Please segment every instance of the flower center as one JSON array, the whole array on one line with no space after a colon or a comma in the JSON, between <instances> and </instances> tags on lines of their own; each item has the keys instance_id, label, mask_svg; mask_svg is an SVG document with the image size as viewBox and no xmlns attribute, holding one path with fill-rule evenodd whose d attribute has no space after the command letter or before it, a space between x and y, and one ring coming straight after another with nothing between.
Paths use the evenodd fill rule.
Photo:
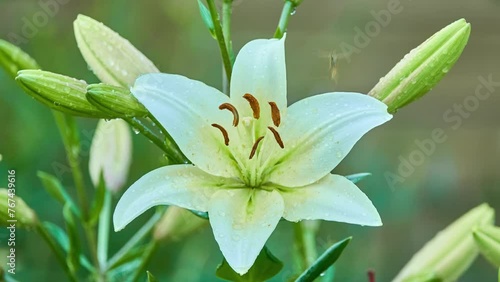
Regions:
<instances>
[{"instance_id":1,"label":"flower center","mask_svg":"<svg viewBox=\"0 0 500 282\"><path fill-rule=\"evenodd\" d=\"M240 167L242 174L242 181L252 187L258 187L262 182L261 175L263 170L261 166L260 153L262 151L263 141L267 134L264 130L269 130L272 136L266 138L273 138L280 148L284 149L284 143L277 129L281 123L281 116L279 108L275 102L269 102L272 124L265 124L265 128L257 126L263 122L271 122L261 119L261 106L257 98L250 93L246 93L243 97L248 103L252 111L252 116L245 117L241 117L236 107L229 103L224 103L219 106L219 110L226 110L232 113L233 117L232 126L237 129L231 132L236 132L238 136L233 136L234 138L238 137L241 144L234 144L237 151L245 150L242 155L235 154L234 150L231 150L235 159ZM213 122L212 126L220 131L224 140L224 145L229 146L231 137L226 128L219 124Z\"/></svg>"}]
</instances>

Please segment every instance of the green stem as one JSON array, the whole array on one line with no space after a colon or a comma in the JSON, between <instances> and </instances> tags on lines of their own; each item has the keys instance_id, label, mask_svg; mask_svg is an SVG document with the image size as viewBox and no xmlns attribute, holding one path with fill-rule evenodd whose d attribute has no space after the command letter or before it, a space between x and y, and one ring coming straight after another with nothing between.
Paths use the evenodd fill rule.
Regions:
<instances>
[{"instance_id":1,"label":"green stem","mask_svg":"<svg viewBox=\"0 0 500 282\"><path fill-rule=\"evenodd\" d=\"M154 227L155 225L160 219L165 209L160 207L153 216L149 220L146 224L142 226L126 244L109 260L106 269L110 269L126 255L133 248L140 243L140 241L148 235Z\"/></svg>"},{"instance_id":2,"label":"green stem","mask_svg":"<svg viewBox=\"0 0 500 282\"><path fill-rule=\"evenodd\" d=\"M165 136L164 142L163 143L168 150L171 154L172 160L175 164L188 164L191 162L185 156L180 149L174 140L168 132L158 120L151 114L148 115L151 120L160 130Z\"/></svg>"},{"instance_id":3,"label":"green stem","mask_svg":"<svg viewBox=\"0 0 500 282\"><path fill-rule=\"evenodd\" d=\"M317 258L316 237L317 229L316 222L312 222L302 221L294 225L295 243L297 249L299 253L299 258L301 271L306 269L315 262Z\"/></svg>"},{"instance_id":4,"label":"green stem","mask_svg":"<svg viewBox=\"0 0 500 282\"><path fill-rule=\"evenodd\" d=\"M73 117L56 111L52 111L54 115L55 120L60 132L66 152L68 161L72 171L75 186L80 207L82 211L84 220L88 218L88 206L87 197L84 186L83 177L79 161L80 143L75 121Z\"/></svg>"},{"instance_id":5,"label":"green stem","mask_svg":"<svg viewBox=\"0 0 500 282\"><path fill-rule=\"evenodd\" d=\"M95 267L98 268L99 266L97 255L97 246L95 236L95 229L87 221L89 217L89 211L87 197L85 190L82 171L80 165L79 159L80 149L80 143L78 131L76 123L73 117L56 111L52 111L63 141L73 176L80 207L82 211L83 222L82 226L87 239L88 245Z\"/></svg>"},{"instance_id":6,"label":"green stem","mask_svg":"<svg viewBox=\"0 0 500 282\"><path fill-rule=\"evenodd\" d=\"M97 253L97 246L95 230L89 223L83 223L83 227L86 238L88 243L88 247L89 247L92 260L93 263L96 269L100 269L99 265L99 261Z\"/></svg>"},{"instance_id":7,"label":"green stem","mask_svg":"<svg viewBox=\"0 0 500 282\"><path fill-rule=\"evenodd\" d=\"M100 214L99 218L97 246L97 255L99 262L101 273L106 269L108 250L109 240L109 236L111 213L111 193L106 188L103 207Z\"/></svg>"},{"instance_id":8,"label":"green stem","mask_svg":"<svg viewBox=\"0 0 500 282\"><path fill-rule=\"evenodd\" d=\"M142 257L143 258L140 265L139 266L135 271L135 272L132 276L132 281L139 281L140 276L145 274L147 266L152 258L154 253L158 247L159 245L157 241L154 240L149 243L147 247L144 251L144 253Z\"/></svg>"},{"instance_id":9,"label":"green stem","mask_svg":"<svg viewBox=\"0 0 500 282\"><path fill-rule=\"evenodd\" d=\"M301 1L297 3L289 0L287 0L284 5L279 21L278 26L275 32L274 37L280 39L282 38L284 34L287 30L288 23L291 16L294 12L296 8L301 2Z\"/></svg>"},{"instance_id":10,"label":"green stem","mask_svg":"<svg viewBox=\"0 0 500 282\"><path fill-rule=\"evenodd\" d=\"M231 80L232 66L230 57L224 36L216 7L214 1L215 0L207 0L208 7L211 15L212 20L214 24L214 29L219 46L220 51L222 58L226 76L227 78L227 83L229 84Z\"/></svg>"},{"instance_id":11,"label":"green stem","mask_svg":"<svg viewBox=\"0 0 500 282\"><path fill-rule=\"evenodd\" d=\"M58 246L58 244L56 243L48 232L43 225L44 224L39 223L36 227L36 229L40 235L45 241L48 245L49 247L55 255L57 260L60 264L63 269L66 273L67 274L70 281L77 281L77 279L75 275L68 267L66 263L66 260L65 255Z\"/></svg>"},{"instance_id":12,"label":"green stem","mask_svg":"<svg viewBox=\"0 0 500 282\"><path fill-rule=\"evenodd\" d=\"M231 26L232 4L233 0L224 0L223 4L222 13L222 30L228 52L232 66L234 63L234 53L232 45L231 34ZM223 92L228 95L230 91L230 84L227 78L226 72L223 67L223 76L222 80L223 88Z\"/></svg>"},{"instance_id":13,"label":"green stem","mask_svg":"<svg viewBox=\"0 0 500 282\"><path fill-rule=\"evenodd\" d=\"M163 140L152 131L143 124L139 119L135 118L127 118L123 119L131 126L134 128L133 129L138 131L150 140L168 155L170 156L171 154L170 150L167 148Z\"/></svg>"},{"instance_id":14,"label":"green stem","mask_svg":"<svg viewBox=\"0 0 500 282\"><path fill-rule=\"evenodd\" d=\"M231 33L231 24L232 8L232 4L233 0L224 0L223 4L222 23L222 30L226 45L231 62L231 64L234 64L234 58L235 60L234 53L232 44Z\"/></svg>"}]
</instances>

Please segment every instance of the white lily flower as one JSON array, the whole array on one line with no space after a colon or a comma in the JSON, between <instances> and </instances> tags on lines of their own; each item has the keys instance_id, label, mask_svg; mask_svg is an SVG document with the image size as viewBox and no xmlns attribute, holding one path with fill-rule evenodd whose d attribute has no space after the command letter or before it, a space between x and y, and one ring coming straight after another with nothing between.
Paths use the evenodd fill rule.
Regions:
<instances>
[{"instance_id":1,"label":"white lily flower","mask_svg":"<svg viewBox=\"0 0 500 282\"><path fill-rule=\"evenodd\" d=\"M241 50L234 65L229 98L218 90L180 75L162 74L149 74L139 77L131 90L134 95L163 125L194 165L175 165L158 168L142 177L125 192L117 205L114 215L115 230L121 230L131 221L148 209L157 205L174 205L193 210L207 212L217 242L229 265L242 276L248 271L281 218L291 221L319 219L373 226L382 225L378 212L366 195L345 177L330 173L367 131L391 119L386 105L374 98L356 93L327 93L302 100L287 108L284 39L260 40L249 41Z\"/></svg>"}]
</instances>

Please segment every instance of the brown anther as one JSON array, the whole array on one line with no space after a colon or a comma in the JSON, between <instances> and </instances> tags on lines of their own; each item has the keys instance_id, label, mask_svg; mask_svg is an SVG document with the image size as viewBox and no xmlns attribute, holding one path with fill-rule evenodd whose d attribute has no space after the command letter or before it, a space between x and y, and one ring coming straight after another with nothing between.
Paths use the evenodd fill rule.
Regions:
<instances>
[{"instance_id":1,"label":"brown anther","mask_svg":"<svg viewBox=\"0 0 500 282\"><path fill-rule=\"evenodd\" d=\"M280 112L278 107L275 102L269 102L269 104L271 107L271 113L273 122L276 127L279 127L281 121Z\"/></svg>"},{"instance_id":2,"label":"brown anther","mask_svg":"<svg viewBox=\"0 0 500 282\"><path fill-rule=\"evenodd\" d=\"M227 109L228 110L233 114L233 126L235 127L238 125L239 121L239 115L237 110L232 104L228 103L224 103L220 105L219 108L221 110Z\"/></svg>"},{"instance_id":3,"label":"brown anther","mask_svg":"<svg viewBox=\"0 0 500 282\"><path fill-rule=\"evenodd\" d=\"M277 129L271 128L273 127L268 127L268 128L273 134L275 138L275 139L280 147L283 149L284 148L284 144L279 134L276 130Z\"/></svg>"},{"instance_id":4,"label":"brown anther","mask_svg":"<svg viewBox=\"0 0 500 282\"><path fill-rule=\"evenodd\" d=\"M229 144L229 137L227 132L221 125L217 124L213 123L215 124L211 124L211 126L212 126L219 129L221 132L223 136L225 145L228 146Z\"/></svg>"},{"instance_id":5,"label":"brown anther","mask_svg":"<svg viewBox=\"0 0 500 282\"><path fill-rule=\"evenodd\" d=\"M242 97L248 101L251 107L253 112L253 116L255 119L259 119L260 117L260 106L258 100L252 95L248 93L247 93Z\"/></svg>"},{"instance_id":6,"label":"brown anther","mask_svg":"<svg viewBox=\"0 0 500 282\"><path fill-rule=\"evenodd\" d=\"M252 159L255 154L259 144L264 137L265 136L262 136L258 138L255 142L253 146L250 154L249 159Z\"/></svg>"}]
</instances>

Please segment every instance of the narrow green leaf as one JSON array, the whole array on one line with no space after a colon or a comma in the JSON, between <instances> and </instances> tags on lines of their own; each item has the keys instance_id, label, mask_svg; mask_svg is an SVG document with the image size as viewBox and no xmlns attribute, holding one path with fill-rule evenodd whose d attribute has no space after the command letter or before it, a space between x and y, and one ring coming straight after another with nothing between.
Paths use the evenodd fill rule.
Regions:
<instances>
[{"instance_id":1,"label":"narrow green leaf","mask_svg":"<svg viewBox=\"0 0 500 282\"><path fill-rule=\"evenodd\" d=\"M147 271L147 276L148 282L158 282L158 280L153 276L154 275L150 273L152 272Z\"/></svg>"},{"instance_id":2,"label":"narrow green leaf","mask_svg":"<svg viewBox=\"0 0 500 282\"><path fill-rule=\"evenodd\" d=\"M367 177L373 175L370 173L355 173L357 174L353 174L345 176L347 179L354 183L357 183Z\"/></svg>"},{"instance_id":3,"label":"narrow green leaf","mask_svg":"<svg viewBox=\"0 0 500 282\"><path fill-rule=\"evenodd\" d=\"M38 178L42 181L42 184L49 195L56 200L62 204L62 205L69 204L73 212L79 218L81 218L81 214L78 208L74 203L72 199L66 191L66 190L62 184L59 179L52 175L42 171L38 171L37 174Z\"/></svg>"},{"instance_id":4,"label":"narrow green leaf","mask_svg":"<svg viewBox=\"0 0 500 282\"><path fill-rule=\"evenodd\" d=\"M200 10L200 14L205 25L208 28L211 35L214 39L218 38L216 36L214 23L211 17L210 12L206 6L199 0L198 1L199 8Z\"/></svg>"},{"instance_id":5,"label":"narrow green leaf","mask_svg":"<svg viewBox=\"0 0 500 282\"><path fill-rule=\"evenodd\" d=\"M67 261L68 267L74 272L78 271L79 263L80 257L79 259L80 253L80 243L76 224L74 215L71 210L70 206L68 204L63 207L63 216L65 220L66 225L66 229L68 236L69 241L69 245Z\"/></svg>"},{"instance_id":6,"label":"narrow green leaf","mask_svg":"<svg viewBox=\"0 0 500 282\"><path fill-rule=\"evenodd\" d=\"M69 249L69 239L66 233L63 229L56 225L50 222L44 222L43 224L45 228L54 240L57 242L58 246L64 253L68 253ZM87 258L82 254L81 256L80 254L80 264L90 272L92 272L95 270Z\"/></svg>"},{"instance_id":7,"label":"narrow green leaf","mask_svg":"<svg viewBox=\"0 0 500 282\"><path fill-rule=\"evenodd\" d=\"M112 264L108 266L108 270L112 270L122 266L123 265L131 262L137 259L141 258L144 252L144 247L140 247L134 248L130 250L125 254L117 260L112 263Z\"/></svg>"},{"instance_id":8,"label":"narrow green leaf","mask_svg":"<svg viewBox=\"0 0 500 282\"><path fill-rule=\"evenodd\" d=\"M99 184L96 188L97 188L95 192L94 198L90 212L89 221L90 224L94 224L96 223L104 204L104 200L106 192L106 186L102 173L101 174Z\"/></svg>"},{"instance_id":9,"label":"narrow green leaf","mask_svg":"<svg viewBox=\"0 0 500 282\"><path fill-rule=\"evenodd\" d=\"M224 258L223 262L218 266L216 271L216 275L221 278L226 280L240 282L246 282L265 281L271 278L281 271L283 263L271 253L267 247L264 247L257 258L254 264L250 269L245 275L241 276L232 269Z\"/></svg>"},{"instance_id":10,"label":"narrow green leaf","mask_svg":"<svg viewBox=\"0 0 500 282\"><path fill-rule=\"evenodd\" d=\"M296 282L310 282L317 278L324 272L332 265L334 264L341 255L346 246L348 245L352 238L353 237L349 237L338 242L333 245L328 249L305 271L296 279Z\"/></svg>"}]
</instances>

